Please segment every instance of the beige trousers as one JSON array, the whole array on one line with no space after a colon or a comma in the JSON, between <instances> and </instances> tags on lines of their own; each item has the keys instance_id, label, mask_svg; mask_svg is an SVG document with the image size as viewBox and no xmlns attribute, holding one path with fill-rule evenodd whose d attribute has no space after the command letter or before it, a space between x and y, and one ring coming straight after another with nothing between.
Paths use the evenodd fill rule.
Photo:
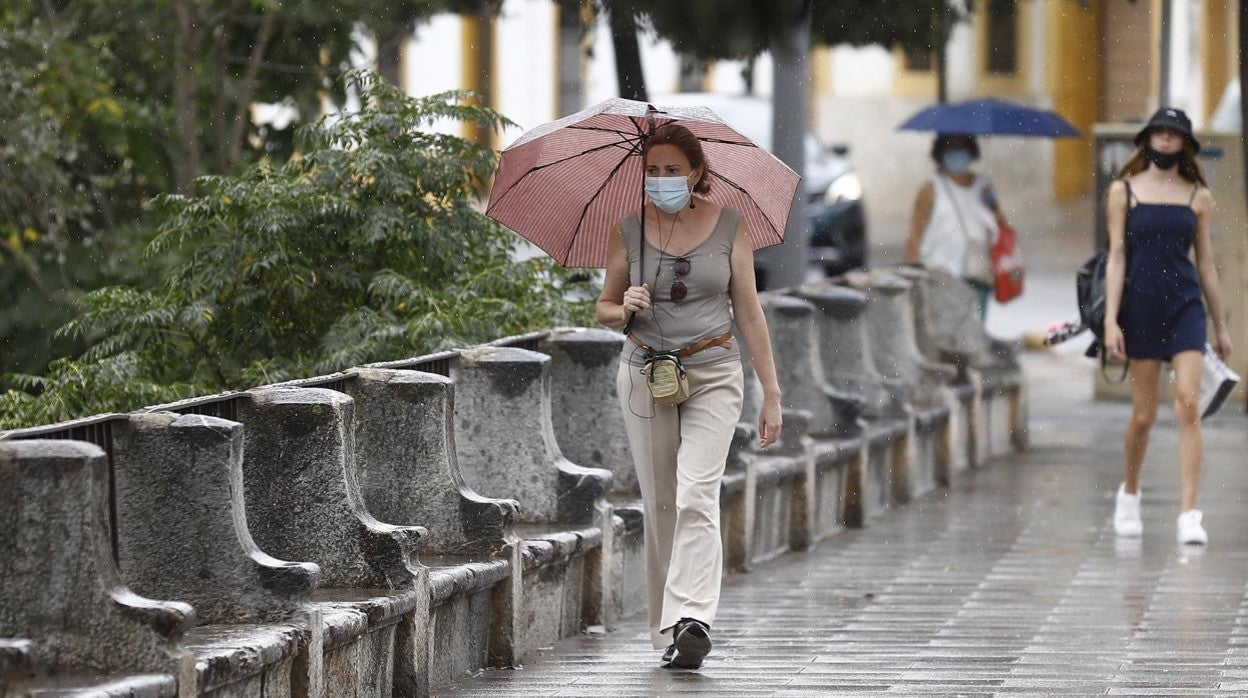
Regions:
<instances>
[{"instance_id":1,"label":"beige trousers","mask_svg":"<svg viewBox=\"0 0 1248 698\"><path fill-rule=\"evenodd\" d=\"M678 406L655 406L639 369L621 361L617 386L644 505L644 534L651 637L656 650L672 644L671 629L681 618L690 617L712 625L717 611L723 566L723 553L720 532L720 486L735 426L741 415L743 396L743 376L741 363L736 360L687 369L691 397Z\"/></svg>"}]
</instances>

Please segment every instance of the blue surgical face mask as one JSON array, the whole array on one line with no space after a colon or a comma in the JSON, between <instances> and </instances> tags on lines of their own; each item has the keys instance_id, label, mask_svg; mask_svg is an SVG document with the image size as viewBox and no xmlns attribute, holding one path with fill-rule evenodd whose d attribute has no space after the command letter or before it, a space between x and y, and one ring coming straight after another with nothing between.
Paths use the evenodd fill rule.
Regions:
<instances>
[{"instance_id":1,"label":"blue surgical face mask","mask_svg":"<svg viewBox=\"0 0 1248 698\"><path fill-rule=\"evenodd\" d=\"M950 173L959 174L966 172L968 170L973 158L969 150L960 149L951 149L944 152L941 157L941 163L944 169Z\"/></svg>"},{"instance_id":2,"label":"blue surgical face mask","mask_svg":"<svg viewBox=\"0 0 1248 698\"><path fill-rule=\"evenodd\" d=\"M691 197L691 193L687 177L682 176L668 177L655 177L647 176L645 182L645 192L652 202L660 209L670 214L676 213L689 203Z\"/></svg>"}]
</instances>

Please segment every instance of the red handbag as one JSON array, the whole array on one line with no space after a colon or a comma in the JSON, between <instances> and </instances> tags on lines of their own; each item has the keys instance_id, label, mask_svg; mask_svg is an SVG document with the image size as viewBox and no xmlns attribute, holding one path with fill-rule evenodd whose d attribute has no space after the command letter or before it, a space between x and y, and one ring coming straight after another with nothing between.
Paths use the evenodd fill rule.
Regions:
<instances>
[{"instance_id":1,"label":"red handbag","mask_svg":"<svg viewBox=\"0 0 1248 698\"><path fill-rule=\"evenodd\" d=\"M991 257L996 301L1002 303L1010 301L1021 295L1023 291L1025 272L1021 252L1017 244L1017 233L1008 223L1000 223L997 238L991 249Z\"/></svg>"}]
</instances>

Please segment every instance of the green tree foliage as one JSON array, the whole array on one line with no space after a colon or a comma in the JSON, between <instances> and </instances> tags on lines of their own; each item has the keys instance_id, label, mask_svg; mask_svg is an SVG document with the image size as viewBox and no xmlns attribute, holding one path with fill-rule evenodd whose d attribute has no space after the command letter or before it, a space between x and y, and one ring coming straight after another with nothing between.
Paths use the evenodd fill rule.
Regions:
<instances>
[{"instance_id":1,"label":"green tree foliage","mask_svg":"<svg viewBox=\"0 0 1248 698\"><path fill-rule=\"evenodd\" d=\"M115 80L116 58L106 47L94 41L68 42L66 32L37 18L22 28L0 21L0 169L0 263L0 371L40 370L52 355L48 332L71 317L84 287L133 279L133 265L123 262L142 248L134 242L143 235L135 223L141 213L141 202L156 192L155 186L163 183L149 135L153 117L150 109L118 95Z\"/></svg>"},{"instance_id":2,"label":"green tree foliage","mask_svg":"<svg viewBox=\"0 0 1248 698\"><path fill-rule=\"evenodd\" d=\"M457 92L414 100L369 73L352 73L363 106L357 113L328 115L300 130L301 156L279 165L257 164L240 175L201 177L195 195L164 195L157 200L163 223L148 250L149 260L174 251L179 260L153 289L119 286L100 289L83 298L87 311L60 329L59 334L91 342L80 358L55 361L46 377L17 376L12 379L31 392L11 391L0 397L0 424L8 427L52 421L104 411L127 410L153 402L342 369L365 362L416 354L559 324L591 322L589 299L588 284L544 257L516 262L517 237L481 214L475 205L497 162L494 151L463 139L428 131L432 122L450 118L497 128L506 120Z\"/></svg>"},{"instance_id":3,"label":"green tree foliage","mask_svg":"<svg viewBox=\"0 0 1248 698\"><path fill-rule=\"evenodd\" d=\"M136 260L157 222L148 204L154 195L172 190L187 193L201 174L232 174L253 161L284 162L294 152L294 128L320 114L324 100L343 103L342 75L364 36L407 37L414 23L443 10L475 10L496 5L494 0L40 0L0 3L0 167L6 175L0 179L0 372L41 372L53 355L71 353L82 348L50 340L50 331L77 313L82 294L103 285L135 282ZM260 102L285 104L296 118L288 124L255 123L251 105Z\"/></svg>"},{"instance_id":4,"label":"green tree foliage","mask_svg":"<svg viewBox=\"0 0 1248 698\"><path fill-rule=\"evenodd\" d=\"M647 17L658 33L673 42L677 50L701 59L748 59L768 50L772 41L794 23L807 5L811 14L811 37L813 41L829 45L844 43L863 45L878 43L887 46L900 45L908 49L931 49L938 45L937 28L943 13L953 11L947 0L752 0L726 0L714 3L675 3L658 0L627 0L637 14Z\"/></svg>"}]
</instances>

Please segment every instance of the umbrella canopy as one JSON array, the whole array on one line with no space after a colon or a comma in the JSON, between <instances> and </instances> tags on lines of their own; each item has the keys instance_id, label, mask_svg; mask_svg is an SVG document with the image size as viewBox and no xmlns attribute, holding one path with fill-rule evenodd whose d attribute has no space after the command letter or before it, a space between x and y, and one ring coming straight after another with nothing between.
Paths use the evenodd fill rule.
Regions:
<instances>
[{"instance_id":1,"label":"umbrella canopy","mask_svg":"<svg viewBox=\"0 0 1248 698\"><path fill-rule=\"evenodd\" d=\"M932 106L924 109L899 126L897 130L932 131L945 134L968 135L1002 135L1048 137L1076 137L1080 135L1077 129L1056 113L1003 100L989 98Z\"/></svg>"},{"instance_id":2,"label":"umbrella canopy","mask_svg":"<svg viewBox=\"0 0 1248 698\"><path fill-rule=\"evenodd\" d=\"M570 267L605 267L607 243L611 232L624 214L642 211L644 185L643 144L654 128L676 122L689 129L702 142L711 184L710 201L739 211L747 223L754 249L781 243L791 205L800 177L767 151L761 149L706 108L659 108L633 100L612 99L527 132L502 152L486 214L532 242L560 263Z\"/></svg>"}]
</instances>

